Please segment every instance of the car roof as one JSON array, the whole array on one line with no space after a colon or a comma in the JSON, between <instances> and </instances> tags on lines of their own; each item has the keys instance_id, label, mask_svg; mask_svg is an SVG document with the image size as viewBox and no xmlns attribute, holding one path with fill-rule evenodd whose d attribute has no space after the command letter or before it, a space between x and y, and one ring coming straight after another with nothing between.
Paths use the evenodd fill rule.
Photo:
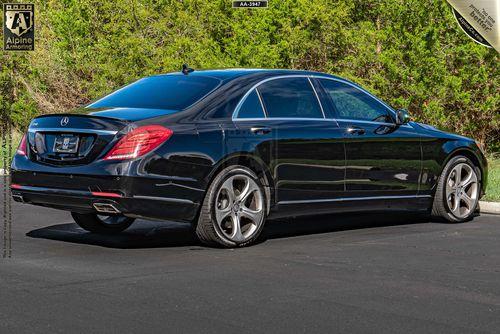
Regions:
<instances>
[{"instance_id":1,"label":"car roof","mask_svg":"<svg viewBox=\"0 0 500 334\"><path fill-rule=\"evenodd\" d=\"M234 79L252 75L259 74L265 77L269 77L285 75L316 75L336 78L340 79L345 80L345 79L332 75L324 73L313 71L300 70L284 69L271 69L249 68L229 68L227 69L219 69L195 70L187 75L192 76L202 76L213 77L225 81L230 81ZM179 72L175 72L164 74L155 75L155 76L178 75L183 75L181 71L177 71Z\"/></svg>"}]
</instances>

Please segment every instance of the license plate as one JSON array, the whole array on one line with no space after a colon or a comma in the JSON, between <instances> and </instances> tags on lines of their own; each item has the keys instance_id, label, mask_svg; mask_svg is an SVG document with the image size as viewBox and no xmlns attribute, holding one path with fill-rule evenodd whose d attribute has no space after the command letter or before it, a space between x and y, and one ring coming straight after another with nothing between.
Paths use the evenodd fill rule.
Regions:
<instances>
[{"instance_id":1,"label":"license plate","mask_svg":"<svg viewBox=\"0 0 500 334\"><path fill-rule=\"evenodd\" d=\"M68 134L62 134L64 135L59 135L55 138L54 147L54 152L59 153L76 153L78 150L79 137L74 135Z\"/></svg>"}]
</instances>

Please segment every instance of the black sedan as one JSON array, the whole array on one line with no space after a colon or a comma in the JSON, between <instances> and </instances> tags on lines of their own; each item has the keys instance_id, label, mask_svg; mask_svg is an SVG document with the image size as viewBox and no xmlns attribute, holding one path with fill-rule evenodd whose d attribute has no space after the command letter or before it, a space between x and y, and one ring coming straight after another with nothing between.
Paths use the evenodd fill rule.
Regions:
<instances>
[{"instance_id":1,"label":"black sedan","mask_svg":"<svg viewBox=\"0 0 500 334\"><path fill-rule=\"evenodd\" d=\"M266 219L325 213L375 211L405 211L427 213L455 223L472 219L486 187L487 165L481 149L473 139L440 131L431 126L410 121L406 111L394 109L359 86L347 80L323 73L289 70L234 69L230 70L185 71L143 78L71 113L36 117L31 123L12 162L11 185L13 198L17 201L71 211L73 218L83 229L97 233L118 233L129 227L136 218L180 221L193 224L201 241L211 245L230 247L249 245L258 238Z\"/></svg>"}]
</instances>

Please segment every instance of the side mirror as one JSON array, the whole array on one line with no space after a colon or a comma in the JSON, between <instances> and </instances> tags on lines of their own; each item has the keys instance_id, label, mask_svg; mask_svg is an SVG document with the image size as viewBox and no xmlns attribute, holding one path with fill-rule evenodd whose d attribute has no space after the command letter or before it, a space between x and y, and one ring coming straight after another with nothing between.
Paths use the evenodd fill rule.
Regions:
<instances>
[{"instance_id":1,"label":"side mirror","mask_svg":"<svg viewBox=\"0 0 500 334\"><path fill-rule=\"evenodd\" d=\"M407 110L403 109L399 109L396 113L396 124L399 125L407 124L410 121L410 117Z\"/></svg>"}]
</instances>

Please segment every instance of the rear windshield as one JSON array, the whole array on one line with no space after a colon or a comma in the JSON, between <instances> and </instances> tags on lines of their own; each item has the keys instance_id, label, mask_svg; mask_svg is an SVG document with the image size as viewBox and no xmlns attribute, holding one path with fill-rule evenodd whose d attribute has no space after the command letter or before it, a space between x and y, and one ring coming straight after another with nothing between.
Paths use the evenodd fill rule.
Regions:
<instances>
[{"instance_id":1,"label":"rear windshield","mask_svg":"<svg viewBox=\"0 0 500 334\"><path fill-rule=\"evenodd\" d=\"M141 79L114 92L87 106L90 108L109 108L113 107L134 108L168 109L175 110L181 110L190 106L202 98L214 89L220 84L220 80L212 77L177 75L164 75L151 77Z\"/></svg>"}]
</instances>

